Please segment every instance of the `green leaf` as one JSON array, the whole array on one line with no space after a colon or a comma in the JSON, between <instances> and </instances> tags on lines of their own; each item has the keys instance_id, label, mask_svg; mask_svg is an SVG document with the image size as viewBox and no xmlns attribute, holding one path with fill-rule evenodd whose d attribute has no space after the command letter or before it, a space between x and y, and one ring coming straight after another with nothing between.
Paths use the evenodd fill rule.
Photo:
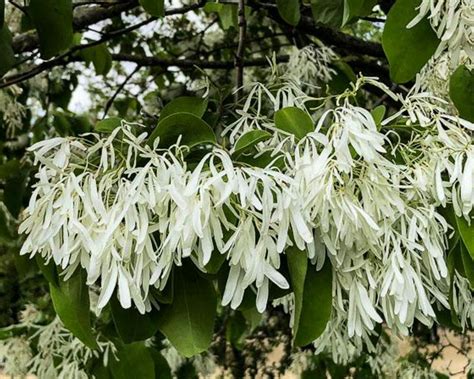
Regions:
<instances>
[{"instance_id":1,"label":"green leaf","mask_svg":"<svg viewBox=\"0 0 474 379\"><path fill-rule=\"evenodd\" d=\"M251 149L261 142L270 138L271 138L271 134L269 132L262 130L254 130L246 133L241 136L237 141L235 145L234 150L233 156L236 157L240 156L243 153Z\"/></svg>"},{"instance_id":2,"label":"green leaf","mask_svg":"<svg viewBox=\"0 0 474 379\"><path fill-rule=\"evenodd\" d=\"M250 333L259 325L262 319L263 315L263 314L258 311L255 306L254 304L253 306L248 308L244 309L241 310L242 314L246 320L248 326L249 332ZM252 303L255 304L255 301Z\"/></svg>"},{"instance_id":3,"label":"green leaf","mask_svg":"<svg viewBox=\"0 0 474 379\"><path fill-rule=\"evenodd\" d=\"M465 246L461 244L460 251L461 249L461 256L464 269L464 273L470 284L471 289L474 289L474 261L470 255L469 254Z\"/></svg>"},{"instance_id":4,"label":"green leaf","mask_svg":"<svg viewBox=\"0 0 474 379\"><path fill-rule=\"evenodd\" d=\"M52 123L54 127L60 136L66 136L70 134L71 132L71 125L68 119L63 113L59 112L55 112L54 114L53 123Z\"/></svg>"},{"instance_id":5,"label":"green leaf","mask_svg":"<svg viewBox=\"0 0 474 379\"><path fill-rule=\"evenodd\" d=\"M94 131L100 133L112 133L114 129L115 129L121 125L122 119L117 117L111 117L97 122L94 128Z\"/></svg>"},{"instance_id":6,"label":"green leaf","mask_svg":"<svg viewBox=\"0 0 474 379\"><path fill-rule=\"evenodd\" d=\"M216 12L219 16L219 20L223 30L227 30L231 27L236 28L238 23L238 10L236 4L229 4L213 3L209 2L205 5L204 9L207 13Z\"/></svg>"},{"instance_id":7,"label":"green leaf","mask_svg":"<svg viewBox=\"0 0 474 379\"><path fill-rule=\"evenodd\" d=\"M390 75L393 81L397 83L404 83L413 79L434 53L440 42L427 19L423 19L409 30L407 26L418 13L416 7L420 1L406 0L397 0L388 14L383 33L382 40L383 48L388 59L390 67Z\"/></svg>"},{"instance_id":8,"label":"green leaf","mask_svg":"<svg viewBox=\"0 0 474 379\"><path fill-rule=\"evenodd\" d=\"M148 144L153 144L154 140L159 137L159 148L166 148L171 146L177 142L180 136L181 136L180 144L189 146L191 148L200 144L207 143L216 143L216 138L214 133L210 126L204 121L191 113L180 112L172 114L160 120L157 126L149 137Z\"/></svg>"},{"instance_id":9,"label":"green leaf","mask_svg":"<svg viewBox=\"0 0 474 379\"><path fill-rule=\"evenodd\" d=\"M199 118L203 116L207 108L208 103L207 99L187 96L183 96L175 99L170 102L164 107L160 113L160 120L170 115L183 112L192 114Z\"/></svg>"},{"instance_id":10,"label":"green leaf","mask_svg":"<svg viewBox=\"0 0 474 379\"><path fill-rule=\"evenodd\" d=\"M274 116L275 126L279 129L294 135L299 139L303 138L307 134L314 131L314 125L312 120L310 116L304 111L296 107L287 107L277 111Z\"/></svg>"},{"instance_id":11,"label":"green leaf","mask_svg":"<svg viewBox=\"0 0 474 379\"><path fill-rule=\"evenodd\" d=\"M291 283L291 287L294 293L295 299L294 311L293 334L294 339L298 334L299 324L301 315L302 305L303 305L304 287L308 263L306 252L302 251L295 247L291 247L286 250L286 253Z\"/></svg>"},{"instance_id":12,"label":"green leaf","mask_svg":"<svg viewBox=\"0 0 474 379\"><path fill-rule=\"evenodd\" d=\"M474 222L472 219L470 226L468 223L463 217L456 217L456 222L458 231L463 242L466 248L472 259L474 259Z\"/></svg>"},{"instance_id":13,"label":"green leaf","mask_svg":"<svg viewBox=\"0 0 474 379\"><path fill-rule=\"evenodd\" d=\"M0 165L0 179L3 180L7 180L11 177L16 176L18 172L20 169L20 164L19 160L15 159L12 159Z\"/></svg>"},{"instance_id":14,"label":"green leaf","mask_svg":"<svg viewBox=\"0 0 474 379\"><path fill-rule=\"evenodd\" d=\"M311 5L313 17L316 22L322 23L335 28L340 28L342 24L343 20L344 12L344 0L311 0Z\"/></svg>"},{"instance_id":15,"label":"green leaf","mask_svg":"<svg viewBox=\"0 0 474 379\"><path fill-rule=\"evenodd\" d=\"M69 48L73 41L73 12L71 0L31 0L28 11L38 32L40 44L40 49L41 55L44 59L48 59Z\"/></svg>"},{"instance_id":16,"label":"green leaf","mask_svg":"<svg viewBox=\"0 0 474 379\"><path fill-rule=\"evenodd\" d=\"M14 52L12 46L12 39L11 34L6 24L0 29L0 77L6 74L13 66L15 62Z\"/></svg>"},{"instance_id":17,"label":"green leaf","mask_svg":"<svg viewBox=\"0 0 474 379\"><path fill-rule=\"evenodd\" d=\"M450 97L459 112L460 116L465 119L474 122L474 70L470 70L464 65L460 65L451 76L449 86L449 91Z\"/></svg>"},{"instance_id":18,"label":"green leaf","mask_svg":"<svg viewBox=\"0 0 474 379\"><path fill-rule=\"evenodd\" d=\"M185 357L189 357L207 350L211 342L216 314L217 299L212 283L197 273L197 269L190 263L186 263L183 268L175 268L174 279L174 288L175 294L173 303L169 305L164 305L162 310L159 313L159 329L169 340L174 347Z\"/></svg>"},{"instance_id":19,"label":"green leaf","mask_svg":"<svg viewBox=\"0 0 474 379\"><path fill-rule=\"evenodd\" d=\"M110 70L112 66L112 57L105 43L84 49L80 54L85 61L87 65L93 64L95 71L97 75L106 75Z\"/></svg>"},{"instance_id":20,"label":"green leaf","mask_svg":"<svg viewBox=\"0 0 474 379\"><path fill-rule=\"evenodd\" d=\"M227 320L226 325L226 340L230 342L234 347L241 348L248 331L247 321L243 315L240 311L234 311Z\"/></svg>"},{"instance_id":21,"label":"green leaf","mask_svg":"<svg viewBox=\"0 0 474 379\"><path fill-rule=\"evenodd\" d=\"M122 346L117 353L118 361L112 358L110 362L110 366L113 378L116 379L128 379L132 377L142 379L155 379L155 367L155 363L151 353L151 350L142 343L136 343Z\"/></svg>"},{"instance_id":22,"label":"green leaf","mask_svg":"<svg viewBox=\"0 0 474 379\"><path fill-rule=\"evenodd\" d=\"M48 282L57 287L59 286L59 280L58 276L57 267L52 259L51 258L47 265L44 260L39 254L36 254L35 257L36 262L41 272Z\"/></svg>"},{"instance_id":23,"label":"green leaf","mask_svg":"<svg viewBox=\"0 0 474 379\"><path fill-rule=\"evenodd\" d=\"M371 113L376 125L380 125L382 122L384 118L386 112L386 108L384 105L380 105L371 110Z\"/></svg>"},{"instance_id":24,"label":"green leaf","mask_svg":"<svg viewBox=\"0 0 474 379\"><path fill-rule=\"evenodd\" d=\"M332 64L331 67L335 72L328 84L331 94L338 94L343 93L346 89L350 88L352 82L356 82L357 78L354 72L350 66L346 62L339 60Z\"/></svg>"},{"instance_id":25,"label":"green leaf","mask_svg":"<svg viewBox=\"0 0 474 379\"><path fill-rule=\"evenodd\" d=\"M284 167L284 159L283 155L274 155L272 150L267 150L256 155L254 154L242 154L238 157L238 161L248 164L249 166L256 167L265 168L269 166L274 167L281 169Z\"/></svg>"},{"instance_id":26,"label":"green leaf","mask_svg":"<svg viewBox=\"0 0 474 379\"><path fill-rule=\"evenodd\" d=\"M113 296L111 300L111 311L114 324L117 332L123 342L127 344L138 341L143 341L155 335L158 330L158 311L154 307L151 311L141 315L136 308L125 309L121 306L116 296Z\"/></svg>"},{"instance_id":27,"label":"green leaf","mask_svg":"<svg viewBox=\"0 0 474 379\"><path fill-rule=\"evenodd\" d=\"M165 14L164 0L139 0L140 5L144 8L146 12L155 17L163 17Z\"/></svg>"},{"instance_id":28,"label":"green leaf","mask_svg":"<svg viewBox=\"0 0 474 379\"><path fill-rule=\"evenodd\" d=\"M301 15L300 14L300 7L299 0L276 0L278 11L282 19L287 23L293 26L295 26L299 23Z\"/></svg>"},{"instance_id":29,"label":"green leaf","mask_svg":"<svg viewBox=\"0 0 474 379\"><path fill-rule=\"evenodd\" d=\"M308 264L306 270L301 259L307 255L297 250L289 253L291 257L288 261L292 283L295 293L295 313L296 311L296 300L298 292L298 310L299 316L298 321L294 335L294 341L297 346L303 346L308 344L313 341L321 335L331 317L332 303L332 266L328 259L320 271L316 271L314 266ZM301 291L302 281L304 279L304 285ZM295 314L295 325L296 323L296 312Z\"/></svg>"},{"instance_id":30,"label":"green leaf","mask_svg":"<svg viewBox=\"0 0 474 379\"><path fill-rule=\"evenodd\" d=\"M20 171L16 172L15 175L10 176L6 181L4 188L3 199L4 203L13 217L18 217L23 205L23 196L26 189L28 174L29 176L29 168L20 167Z\"/></svg>"},{"instance_id":31,"label":"green leaf","mask_svg":"<svg viewBox=\"0 0 474 379\"><path fill-rule=\"evenodd\" d=\"M218 250L213 251L213 252L209 261L205 266L206 272L210 274L216 274L220 269L222 265L225 261L226 260L226 256L225 254L221 254Z\"/></svg>"},{"instance_id":32,"label":"green leaf","mask_svg":"<svg viewBox=\"0 0 474 379\"><path fill-rule=\"evenodd\" d=\"M343 25L344 25L358 17L368 16L372 11L373 7L379 2L376 0L344 0L344 10Z\"/></svg>"},{"instance_id":33,"label":"green leaf","mask_svg":"<svg viewBox=\"0 0 474 379\"><path fill-rule=\"evenodd\" d=\"M107 367L104 366L102 360L98 360L93 367L91 372L94 378L95 379L111 379L110 366L109 364Z\"/></svg>"},{"instance_id":34,"label":"green leaf","mask_svg":"<svg viewBox=\"0 0 474 379\"><path fill-rule=\"evenodd\" d=\"M150 352L152 356L154 362L155 374L157 379L172 379L173 377L171 371L171 369L167 361L159 351L155 349L150 349Z\"/></svg>"},{"instance_id":35,"label":"green leaf","mask_svg":"<svg viewBox=\"0 0 474 379\"><path fill-rule=\"evenodd\" d=\"M85 274L81 270L77 270L67 281L60 280L58 287L50 282L50 292L54 308L57 314L65 326L69 331L86 345L91 348L96 348L97 344L91 328L89 295Z\"/></svg>"}]
</instances>

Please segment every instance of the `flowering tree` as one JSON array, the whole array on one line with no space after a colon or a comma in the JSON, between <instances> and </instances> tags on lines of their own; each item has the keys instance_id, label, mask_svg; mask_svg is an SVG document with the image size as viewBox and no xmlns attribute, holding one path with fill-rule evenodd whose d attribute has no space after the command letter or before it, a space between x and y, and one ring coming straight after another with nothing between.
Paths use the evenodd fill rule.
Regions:
<instances>
[{"instance_id":1,"label":"flowering tree","mask_svg":"<svg viewBox=\"0 0 474 379\"><path fill-rule=\"evenodd\" d=\"M472 0L345 0L207 1L119 0L97 1L45 0L0 0L0 115L2 160L0 165L1 322L0 362L8 374L66 378L191 377L216 372L233 377L273 375L289 370L306 377L346 377L439 377L430 364L444 347L439 345L437 330L454 330L466 344L474 321L474 142L474 4ZM394 337L411 335L416 345L411 356L399 358L394 351ZM269 351L284 347L275 366L266 365Z\"/></svg>"}]
</instances>

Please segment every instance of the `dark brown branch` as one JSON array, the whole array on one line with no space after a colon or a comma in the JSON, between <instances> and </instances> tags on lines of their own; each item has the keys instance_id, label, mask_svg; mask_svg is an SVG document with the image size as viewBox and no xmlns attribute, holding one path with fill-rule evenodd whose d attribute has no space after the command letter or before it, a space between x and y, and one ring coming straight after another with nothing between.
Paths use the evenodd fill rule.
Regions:
<instances>
[{"instance_id":1,"label":"dark brown branch","mask_svg":"<svg viewBox=\"0 0 474 379\"><path fill-rule=\"evenodd\" d=\"M118 95L124 88L126 85L136 73L140 70L141 66L137 65L133 71L128 75L127 76L107 102L105 108L103 117L104 119L107 115L114 101Z\"/></svg>"},{"instance_id":2,"label":"dark brown branch","mask_svg":"<svg viewBox=\"0 0 474 379\"><path fill-rule=\"evenodd\" d=\"M154 57L130 55L126 54L112 54L112 60L122 62L133 62L140 66L153 67L164 67L162 68L176 67L186 69L198 67L204 69L230 69L234 68L234 61L211 61L191 59L162 59ZM31 78L45 71L58 66L63 66L72 62L83 62L82 58L69 52L51 60L45 62L35 67L29 71L7 77L0 84L0 89L16 84ZM244 67L255 66L266 66L270 63L265 59L261 58L259 59L249 60L244 62ZM278 56L276 62L284 62L288 60L288 56ZM89 47L102 43L97 41L93 43L80 46ZM76 47L75 51L82 50Z\"/></svg>"},{"instance_id":3,"label":"dark brown branch","mask_svg":"<svg viewBox=\"0 0 474 379\"><path fill-rule=\"evenodd\" d=\"M238 18L239 36L238 45L236 53L234 62L236 69L236 83L237 87L236 94L236 103L240 98L243 85L244 59L245 42L246 34L245 4L245 0L239 0L238 7Z\"/></svg>"},{"instance_id":4,"label":"dark brown branch","mask_svg":"<svg viewBox=\"0 0 474 379\"><path fill-rule=\"evenodd\" d=\"M80 9L74 14L73 24L76 31L81 30L100 21L114 17L137 6L138 4L138 0L131 0L124 2L120 2L116 5L105 8L101 7L97 7ZM18 35L13 38L12 46L15 53L21 53L34 50L38 47L39 43L38 37L35 31L30 31L25 33Z\"/></svg>"},{"instance_id":5,"label":"dark brown branch","mask_svg":"<svg viewBox=\"0 0 474 379\"><path fill-rule=\"evenodd\" d=\"M115 4L108 7L99 6L87 8L83 8L81 7L74 12L73 25L76 32L84 29L91 25L95 24L101 21L115 17L138 6L139 4L138 0L126 0L124 1L120 1ZM39 44L38 37L35 31L30 31L25 33L15 36L12 44L14 52L18 54L36 49ZM205 2L204 0L199 0L199 1L191 5L170 9L165 12L165 16L169 16L179 14L183 14L200 8L204 6ZM153 22L157 18L152 18L148 20Z\"/></svg>"},{"instance_id":6,"label":"dark brown branch","mask_svg":"<svg viewBox=\"0 0 474 379\"><path fill-rule=\"evenodd\" d=\"M311 17L302 16L300 22L295 28L305 34L316 37L327 45L339 47L352 54L373 56L372 57L385 59L385 55L381 44L369 41L365 41L361 39L331 28L321 24L316 24ZM280 16L275 5L271 4L262 3L255 0L249 0L248 5L257 10L265 9L268 13L268 16L284 28L288 26Z\"/></svg>"},{"instance_id":7,"label":"dark brown branch","mask_svg":"<svg viewBox=\"0 0 474 379\"><path fill-rule=\"evenodd\" d=\"M167 67L190 68L198 67L204 69L230 69L234 68L235 64L233 61L211 61L187 59L163 59L155 57L145 56L141 56L126 54L112 54L113 61L132 62L144 66L152 67L154 66ZM260 59L246 60L243 63L244 67L257 66L265 66L269 65L268 60L264 58L258 58ZM288 56L277 56L277 62L284 62L288 60Z\"/></svg>"}]
</instances>

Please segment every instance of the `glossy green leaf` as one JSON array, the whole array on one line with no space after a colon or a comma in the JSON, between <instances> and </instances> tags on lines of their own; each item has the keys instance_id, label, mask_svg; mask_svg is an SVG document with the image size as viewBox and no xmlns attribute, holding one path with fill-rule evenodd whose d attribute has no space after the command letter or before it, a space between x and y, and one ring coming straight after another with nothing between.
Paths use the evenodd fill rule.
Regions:
<instances>
[{"instance_id":1,"label":"glossy green leaf","mask_svg":"<svg viewBox=\"0 0 474 379\"><path fill-rule=\"evenodd\" d=\"M303 138L307 134L314 131L314 125L312 120L310 116L304 111L296 107L287 107L277 111L274 116L275 126L279 129L294 135L299 139Z\"/></svg>"},{"instance_id":2,"label":"glossy green leaf","mask_svg":"<svg viewBox=\"0 0 474 379\"><path fill-rule=\"evenodd\" d=\"M461 257L463 265L465 277L467 278L470 284L471 289L474 289L474 260L470 255L467 250L465 246L461 244L460 250L461 252Z\"/></svg>"},{"instance_id":3,"label":"glossy green leaf","mask_svg":"<svg viewBox=\"0 0 474 379\"><path fill-rule=\"evenodd\" d=\"M69 48L73 41L73 17L72 0L31 0L28 11L38 32L40 44L40 51L43 58L48 59Z\"/></svg>"},{"instance_id":4,"label":"glossy green leaf","mask_svg":"<svg viewBox=\"0 0 474 379\"><path fill-rule=\"evenodd\" d=\"M335 72L331 79L328 83L330 93L334 94L338 94L343 93L346 89L350 88L351 84L357 80L357 77L351 67L347 63L342 60L337 60L330 66Z\"/></svg>"},{"instance_id":5,"label":"glossy green leaf","mask_svg":"<svg viewBox=\"0 0 474 379\"><path fill-rule=\"evenodd\" d=\"M45 260L38 254L36 254L35 257L36 262L41 272L48 282L57 287L59 286L59 279L57 269L57 267L52 259L47 263L49 264L45 264Z\"/></svg>"},{"instance_id":6,"label":"glossy green leaf","mask_svg":"<svg viewBox=\"0 0 474 379\"><path fill-rule=\"evenodd\" d=\"M467 221L462 217L456 217L456 222L458 231L463 242L466 248L472 259L474 259L474 220L471 219L471 224L469 225Z\"/></svg>"},{"instance_id":7,"label":"glossy green leaf","mask_svg":"<svg viewBox=\"0 0 474 379\"><path fill-rule=\"evenodd\" d=\"M174 300L172 304L168 305L164 305L162 309L159 313L159 329L168 339L175 348L186 358L207 350L211 342L216 314L217 299L212 283L197 273L197 269L190 263L186 263L183 267L175 269L174 278Z\"/></svg>"},{"instance_id":8,"label":"glossy green leaf","mask_svg":"<svg viewBox=\"0 0 474 379\"><path fill-rule=\"evenodd\" d=\"M60 279L58 287L50 282L50 293L54 308L57 314L67 329L85 344L91 348L97 348L96 340L91 327L89 293L88 287L86 284L86 274L78 269L67 281Z\"/></svg>"},{"instance_id":9,"label":"glossy green leaf","mask_svg":"<svg viewBox=\"0 0 474 379\"><path fill-rule=\"evenodd\" d=\"M132 378L147 379L156 379L155 367L155 363L151 353L151 350L142 343L137 342L129 345L124 345L118 349L117 356L117 360L113 358L110 359L110 368L114 379L128 379Z\"/></svg>"},{"instance_id":10,"label":"glossy green leaf","mask_svg":"<svg viewBox=\"0 0 474 379\"><path fill-rule=\"evenodd\" d=\"M0 30L0 77L6 74L13 66L15 62L14 52L12 46L12 37L8 28L5 24Z\"/></svg>"},{"instance_id":11,"label":"glossy green leaf","mask_svg":"<svg viewBox=\"0 0 474 379\"><path fill-rule=\"evenodd\" d=\"M397 83L404 83L413 79L434 53L440 41L438 39L429 22L426 18L411 28L406 27L419 12L415 9L420 1L406 0L397 0L388 14L383 33L382 42L384 50L389 62L390 68L390 75L393 81Z\"/></svg>"},{"instance_id":12,"label":"glossy green leaf","mask_svg":"<svg viewBox=\"0 0 474 379\"><path fill-rule=\"evenodd\" d=\"M148 142L151 146L157 137L159 140L159 148L166 148L171 146L176 143L181 136L180 144L192 147L205 143L216 143L216 138L214 132L207 123L193 114L181 112L172 114L160 120L157 126L150 136Z\"/></svg>"},{"instance_id":13,"label":"glossy green leaf","mask_svg":"<svg viewBox=\"0 0 474 379\"><path fill-rule=\"evenodd\" d=\"M474 70L470 70L464 65L460 65L451 76L449 86L449 94L461 117L474 123Z\"/></svg>"},{"instance_id":14,"label":"glossy green leaf","mask_svg":"<svg viewBox=\"0 0 474 379\"><path fill-rule=\"evenodd\" d=\"M371 110L371 113L376 125L380 125L382 122L384 118L386 112L386 108L384 105L380 105Z\"/></svg>"},{"instance_id":15,"label":"glossy green leaf","mask_svg":"<svg viewBox=\"0 0 474 379\"><path fill-rule=\"evenodd\" d=\"M249 150L256 146L259 143L272 137L269 132L262 130L254 130L246 133L241 136L237 141L235 145L234 150L233 156L236 157Z\"/></svg>"},{"instance_id":16,"label":"glossy green leaf","mask_svg":"<svg viewBox=\"0 0 474 379\"><path fill-rule=\"evenodd\" d=\"M112 316L115 327L118 334L124 343L130 343L139 341L143 341L155 335L158 330L158 310L154 309L152 311L142 314L135 308L124 309L119 302L116 296L113 296L110 303Z\"/></svg>"},{"instance_id":17,"label":"glossy green leaf","mask_svg":"<svg viewBox=\"0 0 474 379\"><path fill-rule=\"evenodd\" d=\"M344 0L344 8L343 25L344 25L356 18L366 16L370 14L373 8L378 2L377 0Z\"/></svg>"},{"instance_id":18,"label":"glossy green leaf","mask_svg":"<svg viewBox=\"0 0 474 379\"><path fill-rule=\"evenodd\" d=\"M203 116L207 108L208 103L207 99L187 96L183 96L175 99L170 102L161 110L160 115L160 120L161 120L168 116L176 113L180 113L184 112L186 113L190 113L200 118Z\"/></svg>"},{"instance_id":19,"label":"glossy green leaf","mask_svg":"<svg viewBox=\"0 0 474 379\"><path fill-rule=\"evenodd\" d=\"M85 61L88 66L91 62L93 64L95 71L97 75L106 75L110 70L112 66L112 57L105 43L101 44L96 46L90 47L81 51L81 55Z\"/></svg>"},{"instance_id":20,"label":"glossy green leaf","mask_svg":"<svg viewBox=\"0 0 474 379\"><path fill-rule=\"evenodd\" d=\"M295 26L299 23L301 15L300 14L300 7L299 0L276 0L277 6L279 14L284 21L290 25Z\"/></svg>"},{"instance_id":21,"label":"glossy green leaf","mask_svg":"<svg viewBox=\"0 0 474 379\"><path fill-rule=\"evenodd\" d=\"M297 333L295 334L294 341L297 346L303 346L309 344L321 335L330 319L332 308L332 265L327 260L323 267L320 271L316 271L315 266L308 265L304 281L304 285L301 308Z\"/></svg>"},{"instance_id":22,"label":"glossy green leaf","mask_svg":"<svg viewBox=\"0 0 474 379\"><path fill-rule=\"evenodd\" d=\"M110 117L112 118L107 118L103 120L97 122L94 128L94 131L100 133L110 133L115 129L121 125L122 119L117 117Z\"/></svg>"},{"instance_id":23,"label":"glossy green leaf","mask_svg":"<svg viewBox=\"0 0 474 379\"><path fill-rule=\"evenodd\" d=\"M274 152L270 150L267 150L262 153L254 154L242 154L238 157L238 161L249 165L249 166L262 168L269 167L275 167L281 169L284 167L284 158L282 154L276 155L273 154Z\"/></svg>"},{"instance_id":24,"label":"glossy green leaf","mask_svg":"<svg viewBox=\"0 0 474 379\"><path fill-rule=\"evenodd\" d=\"M315 21L336 28L340 28L342 24L343 20L344 12L344 0L311 0L311 5L313 17Z\"/></svg>"},{"instance_id":25,"label":"glossy green leaf","mask_svg":"<svg viewBox=\"0 0 474 379\"><path fill-rule=\"evenodd\" d=\"M163 17L165 14L164 0L139 0L140 4L145 10L146 12L155 17Z\"/></svg>"},{"instance_id":26,"label":"glossy green leaf","mask_svg":"<svg viewBox=\"0 0 474 379\"><path fill-rule=\"evenodd\" d=\"M304 289L306 274L308 266L308 259L305 251L301 251L295 247L289 247L286 251L287 260L291 283L291 289L293 290L295 299L294 311L293 334L294 339L298 334L299 325L303 303Z\"/></svg>"}]
</instances>

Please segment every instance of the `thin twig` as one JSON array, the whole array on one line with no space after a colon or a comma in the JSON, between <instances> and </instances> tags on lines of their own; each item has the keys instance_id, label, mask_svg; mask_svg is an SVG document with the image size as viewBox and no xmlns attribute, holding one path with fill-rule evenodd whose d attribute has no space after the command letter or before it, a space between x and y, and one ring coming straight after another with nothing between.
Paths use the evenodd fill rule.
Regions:
<instances>
[{"instance_id":1,"label":"thin twig","mask_svg":"<svg viewBox=\"0 0 474 379\"><path fill-rule=\"evenodd\" d=\"M120 85L108 101L107 101L104 112L103 119L106 117L112 105L119 93L123 90L126 85L136 73L140 70L141 66L137 64L137 65L134 70L130 73Z\"/></svg>"},{"instance_id":2,"label":"thin twig","mask_svg":"<svg viewBox=\"0 0 474 379\"><path fill-rule=\"evenodd\" d=\"M237 74L237 83L236 98L236 102L238 102L241 96L243 84L244 60L245 41L246 35L246 29L245 6L245 0L239 0L238 7L238 17L239 37L239 41L235 57L235 63Z\"/></svg>"}]
</instances>

